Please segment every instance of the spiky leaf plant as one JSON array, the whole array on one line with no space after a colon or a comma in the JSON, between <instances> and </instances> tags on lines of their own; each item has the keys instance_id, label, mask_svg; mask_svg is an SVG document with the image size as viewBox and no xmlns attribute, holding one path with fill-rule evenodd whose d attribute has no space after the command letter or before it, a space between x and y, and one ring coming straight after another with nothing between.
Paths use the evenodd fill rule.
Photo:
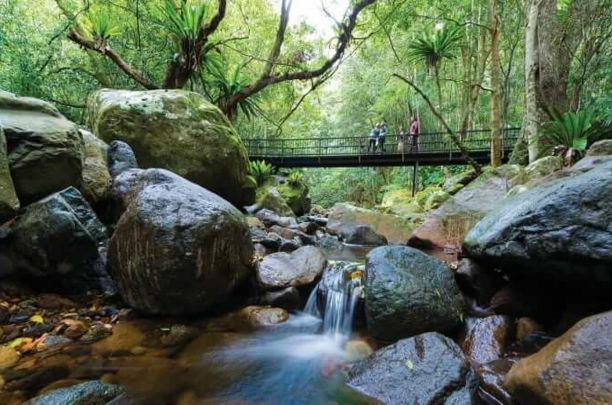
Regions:
<instances>
[{"instance_id":1,"label":"spiky leaf plant","mask_svg":"<svg viewBox=\"0 0 612 405\"><path fill-rule=\"evenodd\" d=\"M97 8L91 8L84 19L84 25L91 37L102 45L106 44L108 40L121 34L121 31L119 27L111 18L108 13L101 9Z\"/></svg>"},{"instance_id":2,"label":"spiky leaf plant","mask_svg":"<svg viewBox=\"0 0 612 405\"><path fill-rule=\"evenodd\" d=\"M256 161L251 161L249 164L249 168L250 174L254 177L257 182L258 186L263 185L272 174L273 166L265 161L260 160Z\"/></svg>"}]
</instances>

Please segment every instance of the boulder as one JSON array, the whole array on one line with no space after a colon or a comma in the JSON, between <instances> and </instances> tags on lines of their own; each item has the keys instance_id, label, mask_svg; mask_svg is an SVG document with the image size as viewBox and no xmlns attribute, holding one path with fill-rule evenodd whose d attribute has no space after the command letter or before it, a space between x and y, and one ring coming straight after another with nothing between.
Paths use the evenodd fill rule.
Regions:
<instances>
[{"instance_id":1,"label":"boulder","mask_svg":"<svg viewBox=\"0 0 612 405\"><path fill-rule=\"evenodd\" d=\"M612 139L606 139L594 143L590 146L588 150L586 155L587 157L598 156L608 156L612 155Z\"/></svg>"},{"instance_id":2,"label":"boulder","mask_svg":"<svg viewBox=\"0 0 612 405\"><path fill-rule=\"evenodd\" d=\"M82 185L81 189L84 197L93 205L99 204L107 198L111 183L111 177L107 165L108 145L88 131L80 130L83 139L84 147L84 153L82 179Z\"/></svg>"},{"instance_id":3,"label":"boulder","mask_svg":"<svg viewBox=\"0 0 612 405\"><path fill-rule=\"evenodd\" d=\"M266 187L257 192L259 196L258 198L257 205L259 209L265 209L273 212L283 217L290 217L294 216L294 213L285 200L281 195L277 188L273 187Z\"/></svg>"},{"instance_id":4,"label":"boulder","mask_svg":"<svg viewBox=\"0 0 612 405\"><path fill-rule=\"evenodd\" d=\"M357 225L367 225L378 234L382 235L391 243L405 244L412 230L411 223L397 216L389 214L385 214L344 203L338 203L332 209L329 215L329 220L327 226L329 231L338 235L342 235L342 229L346 227L353 227Z\"/></svg>"},{"instance_id":5,"label":"boulder","mask_svg":"<svg viewBox=\"0 0 612 405\"><path fill-rule=\"evenodd\" d=\"M114 178L118 176L127 170L139 168L135 155L131 147L125 142L115 140L111 142L108 148L107 155L108 168L111 175Z\"/></svg>"},{"instance_id":6,"label":"boulder","mask_svg":"<svg viewBox=\"0 0 612 405\"><path fill-rule=\"evenodd\" d=\"M283 227L296 228L298 224L294 216L284 217L280 216L272 211L267 209L262 209L256 213L256 218L260 220L266 227L270 227L276 225Z\"/></svg>"},{"instance_id":7,"label":"boulder","mask_svg":"<svg viewBox=\"0 0 612 405\"><path fill-rule=\"evenodd\" d=\"M308 195L309 189L305 183L301 181L288 181L284 184L280 184L277 188L280 194L296 216L300 216L309 212L311 208L311 200Z\"/></svg>"},{"instance_id":8,"label":"boulder","mask_svg":"<svg viewBox=\"0 0 612 405\"><path fill-rule=\"evenodd\" d=\"M118 397L124 393L124 389L117 385L109 384L98 381L91 381L64 388L53 390L45 393L27 401L24 405L75 405L102 404L109 403L114 399Z\"/></svg>"},{"instance_id":9,"label":"boulder","mask_svg":"<svg viewBox=\"0 0 612 405\"><path fill-rule=\"evenodd\" d=\"M474 371L455 342L439 333L426 333L407 339L401 340L394 344L377 351L368 358L353 365L348 372L348 385L386 405L413 404L477 404L477 380Z\"/></svg>"},{"instance_id":10,"label":"boulder","mask_svg":"<svg viewBox=\"0 0 612 405\"><path fill-rule=\"evenodd\" d=\"M99 257L98 247L105 243L107 238L105 227L101 224L90 206L77 189L71 187L28 206L15 220L10 227L4 243L0 247L0 263L6 264L3 274L14 273L20 276L40 277L62 275L77 270L88 271L92 261Z\"/></svg>"},{"instance_id":11,"label":"boulder","mask_svg":"<svg viewBox=\"0 0 612 405\"><path fill-rule=\"evenodd\" d=\"M612 312L606 312L582 320L560 337L552 341L537 353L522 360L512 367L505 380L505 386L520 403L569 404L609 404L612 399L612 381L610 377L610 368L612 364Z\"/></svg>"},{"instance_id":12,"label":"boulder","mask_svg":"<svg viewBox=\"0 0 612 405\"><path fill-rule=\"evenodd\" d=\"M0 125L0 224L14 217L20 206L20 203L16 193L10 171L7 153L7 148L6 139L2 128Z\"/></svg>"},{"instance_id":13,"label":"boulder","mask_svg":"<svg viewBox=\"0 0 612 405\"><path fill-rule=\"evenodd\" d=\"M382 201L380 206L383 210L387 211L387 210L396 215L403 217L417 217L423 212L423 208L413 199L411 191L404 189L399 190L394 190L386 192L383 196Z\"/></svg>"},{"instance_id":14,"label":"boulder","mask_svg":"<svg viewBox=\"0 0 612 405\"><path fill-rule=\"evenodd\" d=\"M467 254L475 259L484 261L504 270L510 275L523 276L532 278L557 280L579 288L590 286L603 288L612 285L612 206L612 161L607 161L586 172L552 181L508 200L497 210L488 215L472 229L465 239L464 248Z\"/></svg>"},{"instance_id":15,"label":"boulder","mask_svg":"<svg viewBox=\"0 0 612 405\"><path fill-rule=\"evenodd\" d=\"M507 345L511 342L514 332L513 327L513 323L509 317L502 315L494 315L483 318L469 318L466 323L466 331L465 336L462 342L462 348L467 357L475 363L482 364L496 360L502 357Z\"/></svg>"},{"instance_id":16,"label":"boulder","mask_svg":"<svg viewBox=\"0 0 612 405\"><path fill-rule=\"evenodd\" d=\"M205 311L228 301L228 295L250 275L253 252L249 229L243 215L228 202L215 194L168 171L160 169L126 171L116 179L117 185L123 189L122 199L125 210L118 223L110 243L108 255L112 274L117 282L122 297L133 307L152 314L181 314Z\"/></svg>"},{"instance_id":17,"label":"boulder","mask_svg":"<svg viewBox=\"0 0 612 405\"><path fill-rule=\"evenodd\" d=\"M260 285L266 290L283 289L289 287L299 287L309 285L320 277L327 264L326 259L318 248L311 246L306 246L296 250L290 254L284 252L274 253L265 257L259 264L257 270L257 278Z\"/></svg>"},{"instance_id":18,"label":"boulder","mask_svg":"<svg viewBox=\"0 0 612 405\"><path fill-rule=\"evenodd\" d=\"M3 91L0 95L0 120L6 139L8 151L8 160L14 187L23 206L46 196L71 186L79 188L82 180L83 141L81 135L74 124L66 119L51 105L41 100L18 97Z\"/></svg>"},{"instance_id":19,"label":"boulder","mask_svg":"<svg viewBox=\"0 0 612 405\"><path fill-rule=\"evenodd\" d=\"M277 291L269 291L264 294L263 295L260 300L261 304L268 305L279 308L282 308L288 311L295 311L301 308L302 302L300 294L298 289L294 287L288 287L284 289Z\"/></svg>"},{"instance_id":20,"label":"boulder","mask_svg":"<svg viewBox=\"0 0 612 405\"><path fill-rule=\"evenodd\" d=\"M464 307L463 299L451 270L442 261L409 247L389 246L374 249L366 256L365 305L366 319L369 331L377 338L384 341L392 341L430 331L444 331L454 328L461 323Z\"/></svg>"},{"instance_id":21,"label":"boulder","mask_svg":"<svg viewBox=\"0 0 612 405\"><path fill-rule=\"evenodd\" d=\"M239 207L254 203L256 183L248 174L248 158L246 150L232 125L219 109L199 94L182 90L131 91L117 90L100 90L91 95L88 104L89 122L94 133L107 142L117 140L124 141L132 147L141 167L167 169L219 195Z\"/></svg>"},{"instance_id":22,"label":"boulder","mask_svg":"<svg viewBox=\"0 0 612 405\"><path fill-rule=\"evenodd\" d=\"M465 235L475 224L498 205L508 191L507 186L507 181L519 172L519 166L503 166L495 169L487 169L483 174L463 188L445 202L437 209L429 213L422 225L415 229L408 241L409 246L417 247L444 260L455 260Z\"/></svg>"},{"instance_id":23,"label":"boulder","mask_svg":"<svg viewBox=\"0 0 612 405\"><path fill-rule=\"evenodd\" d=\"M261 306L249 306L227 314L219 318L213 319L208 322L206 327L207 331L222 332L248 332L273 327L283 323L288 320L289 314L285 309Z\"/></svg>"},{"instance_id":24,"label":"boulder","mask_svg":"<svg viewBox=\"0 0 612 405\"><path fill-rule=\"evenodd\" d=\"M335 230L340 233L338 234L345 243L358 245L375 246L385 245L388 243L386 238L384 236L377 233L368 225L360 225L346 224Z\"/></svg>"}]
</instances>

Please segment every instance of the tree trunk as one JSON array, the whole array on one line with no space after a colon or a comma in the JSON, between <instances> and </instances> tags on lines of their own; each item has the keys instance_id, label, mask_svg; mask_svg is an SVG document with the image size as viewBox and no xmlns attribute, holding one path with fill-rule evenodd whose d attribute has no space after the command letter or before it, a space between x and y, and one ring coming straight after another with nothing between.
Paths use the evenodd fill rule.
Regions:
<instances>
[{"instance_id":1,"label":"tree trunk","mask_svg":"<svg viewBox=\"0 0 612 405\"><path fill-rule=\"evenodd\" d=\"M530 0L528 5L527 16L527 24L525 30L525 92L523 128L522 139L528 143L528 150L529 162L535 161L539 153L539 145L538 133L539 125L538 98L537 91L539 74L537 26L539 10L539 6L542 0Z\"/></svg>"},{"instance_id":2,"label":"tree trunk","mask_svg":"<svg viewBox=\"0 0 612 405\"><path fill-rule=\"evenodd\" d=\"M490 106L491 144L491 165L494 167L500 166L502 162L502 135L500 105L500 81L501 69L499 47L500 23L499 15L497 9L497 0L490 0L490 11L491 41L491 81L492 93L490 99Z\"/></svg>"}]
</instances>

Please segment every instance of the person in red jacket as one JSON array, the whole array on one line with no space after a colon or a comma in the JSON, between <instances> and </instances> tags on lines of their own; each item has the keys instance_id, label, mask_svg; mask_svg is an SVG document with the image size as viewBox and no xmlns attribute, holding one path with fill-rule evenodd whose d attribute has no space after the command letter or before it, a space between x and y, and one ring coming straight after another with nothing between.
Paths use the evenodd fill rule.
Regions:
<instances>
[{"instance_id":1,"label":"person in red jacket","mask_svg":"<svg viewBox=\"0 0 612 405\"><path fill-rule=\"evenodd\" d=\"M411 139L411 147L410 151L413 152L413 151L418 152L419 149L418 144L418 139L420 131L420 125L418 120L416 117L412 117L409 130Z\"/></svg>"}]
</instances>

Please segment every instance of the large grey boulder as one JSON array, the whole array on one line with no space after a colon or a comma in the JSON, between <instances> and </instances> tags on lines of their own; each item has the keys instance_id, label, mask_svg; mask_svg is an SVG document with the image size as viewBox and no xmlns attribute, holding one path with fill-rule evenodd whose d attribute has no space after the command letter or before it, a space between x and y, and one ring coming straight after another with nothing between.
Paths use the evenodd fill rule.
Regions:
<instances>
[{"instance_id":1,"label":"large grey boulder","mask_svg":"<svg viewBox=\"0 0 612 405\"><path fill-rule=\"evenodd\" d=\"M268 290L281 289L289 287L299 287L311 284L320 277L326 267L327 261L319 249L312 246L305 246L291 253L280 252L271 254L265 257L259 264L257 270L257 278L259 283L263 288Z\"/></svg>"},{"instance_id":2,"label":"large grey boulder","mask_svg":"<svg viewBox=\"0 0 612 405\"><path fill-rule=\"evenodd\" d=\"M479 403L477 397L477 382L475 373L456 343L439 333L426 333L407 339L401 340L394 344L377 351L368 358L355 364L349 371L348 385L386 405L427 404L450 404L462 405Z\"/></svg>"},{"instance_id":3,"label":"large grey boulder","mask_svg":"<svg viewBox=\"0 0 612 405\"><path fill-rule=\"evenodd\" d=\"M114 187L120 187L122 204L126 211L122 214L110 243L108 255L112 274L117 282L121 296L133 307L152 314L178 314L195 313L212 309L217 305L225 304L235 288L247 278L252 268L253 249L248 226L242 214L228 202L215 194L168 171L159 169L129 170L116 178Z\"/></svg>"},{"instance_id":4,"label":"large grey boulder","mask_svg":"<svg viewBox=\"0 0 612 405\"><path fill-rule=\"evenodd\" d=\"M89 381L69 387L53 390L38 396L26 402L24 405L89 405L104 404L108 403L119 396L124 393L124 389L117 385L104 383L99 381Z\"/></svg>"},{"instance_id":5,"label":"large grey boulder","mask_svg":"<svg viewBox=\"0 0 612 405\"><path fill-rule=\"evenodd\" d=\"M410 247L396 246L387 246L374 249L366 256L365 304L366 318L368 329L373 336L384 341L392 341L430 331L445 331L457 326L461 323L464 306L463 299L451 270L441 261Z\"/></svg>"},{"instance_id":6,"label":"large grey boulder","mask_svg":"<svg viewBox=\"0 0 612 405\"><path fill-rule=\"evenodd\" d=\"M71 186L79 188L82 180L83 141L81 135L74 124L66 119L51 105L41 100L17 97L9 93L0 92L0 124L3 128L8 146L8 160L15 189L22 205L28 204L55 192Z\"/></svg>"},{"instance_id":7,"label":"large grey boulder","mask_svg":"<svg viewBox=\"0 0 612 405\"><path fill-rule=\"evenodd\" d=\"M7 233L0 241L0 275L14 274L21 276L42 277L63 275L75 271L88 271L89 263L99 257L98 250L107 240L106 229L100 222L90 206L77 189L70 187L26 207L9 227Z\"/></svg>"},{"instance_id":8,"label":"large grey boulder","mask_svg":"<svg viewBox=\"0 0 612 405\"><path fill-rule=\"evenodd\" d=\"M94 134L108 142L119 140L132 146L141 167L167 169L223 197L238 207L253 204L255 197L256 182L248 173L248 158L246 150L232 125L219 109L197 93L181 90L131 91L105 89L91 95L88 105L89 122Z\"/></svg>"},{"instance_id":9,"label":"large grey boulder","mask_svg":"<svg viewBox=\"0 0 612 405\"><path fill-rule=\"evenodd\" d=\"M7 148L6 139L0 123L0 224L14 217L20 206L20 203L15 190L10 171L7 153Z\"/></svg>"},{"instance_id":10,"label":"large grey boulder","mask_svg":"<svg viewBox=\"0 0 612 405\"><path fill-rule=\"evenodd\" d=\"M128 170L139 168L136 157L131 147L125 142L115 140L115 141L110 142L107 154L108 167L110 174L113 178Z\"/></svg>"},{"instance_id":11,"label":"large grey boulder","mask_svg":"<svg viewBox=\"0 0 612 405\"><path fill-rule=\"evenodd\" d=\"M576 286L608 286L612 284L612 178L612 161L606 161L583 173L577 172L540 186L508 200L498 209L488 215L472 229L466 238L463 247L468 255L478 260L484 261L504 270L509 274L524 275L563 281Z\"/></svg>"}]
</instances>

